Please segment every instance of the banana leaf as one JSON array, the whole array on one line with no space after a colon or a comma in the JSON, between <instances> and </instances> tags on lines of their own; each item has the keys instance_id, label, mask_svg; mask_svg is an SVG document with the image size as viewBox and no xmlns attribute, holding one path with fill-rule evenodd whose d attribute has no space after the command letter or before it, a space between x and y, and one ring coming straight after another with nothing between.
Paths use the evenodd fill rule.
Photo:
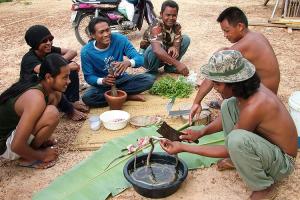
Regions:
<instances>
[{"instance_id":1,"label":"banana leaf","mask_svg":"<svg viewBox=\"0 0 300 200\"><path fill-rule=\"evenodd\" d=\"M105 199L110 195L114 196L131 186L126 180L123 175L123 168L125 164L133 155L126 155L116 160L112 164L111 162L122 154L121 151L130 144L136 144L138 138L152 135L159 136L159 135L156 131L158 127L152 126L151 127L141 128L130 134L110 141L103 145L100 149L96 151L88 158L77 165L55 180L46 188L33 196L33 200L80 200L84 199L95 200ZM194 169L204 167L208 167L217 161L217 159L200 156L187 153L180 153L179 157L184 160L190 169ZM212 135L201 138L198 145L205 144L224 144L223 132L219 132ZM158 143L156 143L154 151L163 151ZM140 151L146 152L150 151L150 147L149 145ZM198 129L202 127L192 127Z\"/></svg>"}]
</instances>

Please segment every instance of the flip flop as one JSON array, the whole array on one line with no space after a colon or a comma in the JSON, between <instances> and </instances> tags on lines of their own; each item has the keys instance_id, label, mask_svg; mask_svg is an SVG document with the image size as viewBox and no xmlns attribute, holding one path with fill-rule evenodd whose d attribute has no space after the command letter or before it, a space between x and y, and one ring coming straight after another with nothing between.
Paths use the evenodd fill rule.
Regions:
<instances>
[{"instance_id":1,"label":"flip flop","mask_svg":"<svg viewBox=\"0 0 300 200\"><path fill-rule=\"evenodd\" d=\"M37 169L46 169L52 167L56 164L56 161L45 162L38 160L37 160L30 162L22 161L18 163L18 166L23 167Z\"/></svg>"},{"instance_id":2,"label":"flip flop","mask_svg":"<svg viewBox=\"0 0 300 200\"><path fill-rule=\"evenodd\" d=\"M224 158L226 159L222 159L217 162L217 170L219 171L228 170L235 169L235 167L230 158Z\"/></svg>"},{"instance_id":3,"label":"flip flop","mask_svg":"<svg viewBox=\"0 0 300 200\"><path fill-rule=\"evenodd\" d=\"M220 109L221 106L219 101L213 101L209 102L208 106L211 108L216 109Z\"/></svg>"}]
</instances>

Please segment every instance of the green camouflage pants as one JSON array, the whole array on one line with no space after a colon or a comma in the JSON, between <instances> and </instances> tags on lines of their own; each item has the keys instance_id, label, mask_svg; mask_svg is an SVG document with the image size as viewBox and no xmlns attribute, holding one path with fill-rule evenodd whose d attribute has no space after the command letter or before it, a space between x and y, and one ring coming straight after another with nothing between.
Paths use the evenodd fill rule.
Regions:
<instances>
[{"instance_id":1,"label":"green camouflage pants","mask_svg":"<svg viewBox=\"0 0 300 200\"><path fill-rule=\"evenodd\" d=\"M271 143L267 140L255 133L240 129L232 130L239 117L239 112L236 98L225 99L221 107L223 129L225 133L225 144L229 152L230 157L235 166L238 173L249 188L253 191L259 191L265 189L270 186L275 182L278 181L292 173L294 169L295 159L282 151L279 147Z\"/></svg>"}]
</instances>

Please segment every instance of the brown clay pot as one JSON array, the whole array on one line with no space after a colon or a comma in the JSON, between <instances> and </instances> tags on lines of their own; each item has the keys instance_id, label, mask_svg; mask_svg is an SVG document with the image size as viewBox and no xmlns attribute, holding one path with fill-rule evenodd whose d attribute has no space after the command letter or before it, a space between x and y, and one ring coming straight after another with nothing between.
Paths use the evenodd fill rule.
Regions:
<instances>
[{"instance_id":1,"label":"brown clay pot","mask_svg":"<svg viewBox=\"0 0 300 200\"><path fill-rule=\"evenodd\" d=\"M121 110L122 107L127 98L127 94L126 92L121 90L117 90L117 95L116 97L111 95L111 90L104 92L104 94L105 98L111 110Z\"/></svg>"}]
</instances>

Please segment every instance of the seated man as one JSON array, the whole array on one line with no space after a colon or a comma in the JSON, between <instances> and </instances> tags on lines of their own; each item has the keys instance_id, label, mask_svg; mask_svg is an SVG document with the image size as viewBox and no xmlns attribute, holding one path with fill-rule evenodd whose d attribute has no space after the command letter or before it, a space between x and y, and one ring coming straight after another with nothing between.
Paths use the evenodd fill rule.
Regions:
<instances>
[{"instance_id":1,"label":"seated man","mask_svg":"<svg viewBox=\"0 0 300 200\"><path fill-rule=\"evenodd\" d=\"M87 112L88 110L87 106L83 104L83 102L79 101L79 80L78 73L80 69L79 65L71 60L76 57L77 53L75 51L68 49L56 47L52 45L54 38L50 32L45 26L39 25L34 25L27 30L25 35L25 39L27 43L31 48L23 57L21 63L20 78L26 80L30 78L34 74L38 74L40 70L40 66L45 56L51 53L56 53L60 54L69 62L69 66L71 70L70 76L71 82L65 92L61 102L58 105L60 110L68 114L71 119L75 120L86 119L86 114L82 112Z\"/></svg>"},{"instance_id":2,"label":"seated man","mask_svg":"<svg viewBox=\"0 0 300 200\"><path fill-rule=\"evenodd\" d=\"M27 80L21 79L1 94L0 99L0 157L12 160L22 158L19 164L26 167L43 168L47 168L53 166L58 156L58 151L54 146L56 141L50 138L59 122L59 113L55 105L60 101L62 92L65 92L70 81L69 76L70 72L70 68L67 61L58 54L50 54L43 60L39 70L39 76L33 76Z\"/></svg>"},{"instance_id":3,"label":"seated man","mask_svg":"<svg viewBox=\"0 0 300 200\"><path fill-rule=\"evenodd\" d=\"M163 3L161 7L160 18L155 22L145 31L143 39L140 44L141 51L144 51L145 65L144 67L149 70L150 73L156 74L160 67L164 66L164 71L170 73L179 73L185 76L189 75L189 71L186 65L179 61L187 50L190 43L190 38L186 35L181 35L181 25L176 22L179 9L178 4L174 1L168 0Z\"/></svg>"},{"instance_id":4,"label":"seated man","mask_svg":"<svg viewBox=\"0 0 300 200\"><path fill-rule=\"evenodd\" d=\"M222 50L228 50L230 49L240 51L244 57L253 63L260 78L263 84L268 88L276 95L278 90L280 79L280 74L278 62L275 54L273 49L268 41L265 36L260 33L254 32L248 29L248 21L246 16L243 11L236 7L229 7L222 12L219 16L217 20L220 24L222 30L223 30L224 35L231 43L235 44L228 48L222 48ZM213 88L212 81L205 79L200 86L191 111L191 119L196 113L200 113L201 109L201 102L206 95ZM219 107L219 105L214 102L212 107Z\"/></svg>"},{"instance_id":5,"label":"seated man","mask_svg":"<svg viewBox=\"0 0 300 200\"><path fill-rule=\"evenodd\" d=\"M125 72L128 67L138 67L143 65L143 58L135 49L126 37L120 34L111 33L108 20L102 17L98 17L91 20L88 26L89 31L94 39L84 46L81 52L81 60L84 77L87 83L92 86L83 95L82 99L86 105L96 107L108 106L104 96L105 91L110 90L112 85L116 85L117 88L125 91L128 95L127 99L132 100L145 101L144 97L140 93L151 88L154 82L154 77L149 74L142 74L130 75ZM108 69L113 66L114 70L115 70L113 74L108 73ZM128 60L123 60L124 55L130 59Z\"/></svg>"},{"instance_id":6,"label":"seated man","mask_svg":"<svg viewBox=\"0 0 300 200\"><path fill-rule=\"evenodd\" d=\"M222 104L220 116L200 131L187 130L185 135L180 136L184 140L193 141L201 137L223 130L225 134L225 146L215 145L192 146L187 144L165 140L161 143L162 148L171 154L175 154L179 152L188 152L210 157L223 158L230 158L238 173L246 184L253 192L250 199L262 199L274 195L273 184L292 173L294 169L295 160L297 153L297 131L294 122L286 108L276 95L262 84L260 84L260 79L255 70L254 65L244 58L242 56L240 52L233 50L225 50L216 53L211 57L208 64L202 67L202 73L207 79L212 81L214 89L225 99ZM222 167L224 163L220 162L218 167Z\"/></svg>"}]
</instances>

